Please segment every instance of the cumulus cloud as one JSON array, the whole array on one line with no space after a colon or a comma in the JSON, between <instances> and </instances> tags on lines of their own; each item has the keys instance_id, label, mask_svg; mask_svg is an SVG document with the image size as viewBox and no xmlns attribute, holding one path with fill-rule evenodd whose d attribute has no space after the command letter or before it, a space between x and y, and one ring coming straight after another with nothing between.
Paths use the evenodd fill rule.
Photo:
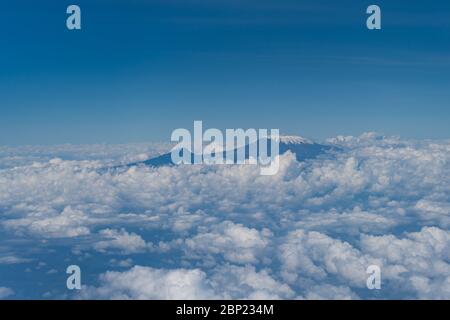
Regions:
<instances>
[{"instance_id":1,"label":"cumulus cloud","mask_svg":"<svg viewBox=\"0 0 450 320\"><path fill-rule=\"evenodd\" d=\"M161 276L160 287L167 280L169 288L176 288L174 277L185 279L184 283L203 292L187 291L195 297L264 297L319 299L324 298L369 298L373 295L365 287L367 265L376 264L382 268L382 290L377 297L396 298L449 298L448 243L450 219L450 141L412 141L370 133L357 137L337 137L327 141L340 149L332 156L298 162L292 153L282 154L279 173L273 176L261 176L256 166L181 166L156 168L142 167L111 169L112 164L124 163L128 159L138 160L153 152L157 154L162 148L128 146L122 151L117 148L62 147L46 151L44 147L23 149L0 148L0 227L2 231L1 257L14 256L23 259L45 259L47 250L55 251L78 246L86 249L77 259L93 259L107 270L112 266L128 268L137 263L143 266L120 273L102 272L104 276L119 279L117 286L126 298L153 297L145 288L128 292L124 279ZM92 295L113 297L110 285L103 281L98 285L91 285ZM134 254L133 260L120 264L114 255ZM235 290L226 284L243 283ZM270 283L284 289L276 292ZM266 283L266 287L257 287L258 282ZM216 286L228 289L222 293ZM173 296L171 289L164 297ZM34 241L33 249L26 242ZM216 271L222 269L223 277Z\"/></svg>"},{"instance_id":2,"label":"cumulus cloud","mask_svg":"<svg viewBox=\"0 0 450 320\"><path fill-rule=\"evenodd\" d=\"M328 284L318 285L313 286L309 289L307 291L302 299L311 300L356 300L360 298L348 287L344 286L335 286Z\"/></svg>"},{"instance_id":3,"label":"cumulus cloud","mask_svg":"<svg viewBox=\"0 0 450 320\"><path fill-rule=\"evenodd\" d=\"M136 299L140 300L157 299L211 299L220 298L214 291L204 272L198 269L188 270L184 269L166 270L162 270L138 266L136 266L125 272L106 272L100 276L101 286L96 288L90 287L85 288L81 293L83 298L100 299Z\"/></svg>"},{"instance_id":4,"label":"cumulus cloud","mask_svg":"<svg viewBox=\"0 0 450 320\"><path fill-rule=\"evenodd\" d=\"M210 277L200 269L159 269L137 266L123 272L114 272L108 271L100 276L100 287L86 287L81 292L81 298L100 299L226 299L278 299L292 297L294 293L287 284L282 284L273 279L266 270L257 272L253 266L241 267L225 265L215 270Z\"/></svg>"},{"instance_id":5,"label":"cumulus cloud","mask_svg":"<svg viewBox=\"0 0 450 320\"><path fill-rule=\"evenodd\" d=\"M362 235L360 240L353 245L317 232L307 232L299 230L290 233L283 242L280 247L279 253L282 264L282 274L288 283L297 284L319 284L325 281L337 282L344 286L349 297L356 296L348 287L359 288L365 288L367 276L366 271L368 266L375 265L381 267L383 283L389 288L400 289L411 294L409 297L444 299L450 295L448 280L450 275L449 252L449 242L450 232L433 227L425 227L419 232L406 233L400 238L393 235L376 236ZM315 292L307 292L306 297L313 297Z\"/></svg>"},{"instance_id":6,"label":"cumulus cloud","mask_svg":"<svg viewBox=\"0 0 450 320\"><path fill-rule=\"evenodd\" d=\"M99 251L105 252L109 249L114 249L119 251L125 254L141 252L147 250L147 242L138 235L134 233L129 233L123 229L119 230L109 229L104 229L98 233L106 240L100 240L94 244L94 248Z\"/></svg>"},{"instance_id":7,"label":"cumulus cloud","mask_svg":"<svg viewBox=\"0 0 450 320\"><path fill-rule=\"evenodd\" d=\"M15 219L4 222L4 226L18 230L24 229L30 233L39 235L46 238L76 237L86 235L90 233L89 228L85 225L89 219L82 211L73 209L69 206L64 208L62 212L56 214L52 214L47 211L37 213L24 218Z\"/></svg>"},{"instance_id":8,"label":"cumulus cloud","mask_svg":"<svg viewBox=\"0 0 450 320\"><path fill-rule=\"evenodd\" d=\"M128 259L120 260L114 259L110 259L109 264L112 266L117 267L128 268L132 266L133 266L133 260L129 258Z\"/></svg>"},{"instance_id":9,"label":"cumulus cloud","mask_svg":"<svg viewBox=\"0 0 450 320\"><path fill-rule=\"evenodd\" d=\"M0 287L0 299L4 299L9 297L13 295L14 293L15 292L11 289L6 287Z\"/></svg>"},{"instance_id":10,"label":"cumulus cloud","mask_svg":"<svg viewBox=\"0 0 450 320\"><path fill-rule=\"evenodd\" d=\"M0 256L0 265L5 264L3 265L19 264L26 263L32 260L11 255L3 255L5 256Z\"/></svg>"},{"instance_id":11,"label":"cumulus cloud","mask_svg":"<svg viewBox=\"0 0 450 320\"><path fill-rule=\"evenodd\" d=\"M408 233L402 238L398 238L392 235L380 236L374 236L362 235L361 240L361 249L372 256L382 259L382 264L386 266L385 275L385 279L397 282L407 289L415 292L419 298L424 298L447 299L450 297L450 232L434 227L424 227L421 231L417 232Z\"/></svg>"},{"instance_id":12,"label":"cumulus cloud","mask_svg":"<svg viewBox=\"0 0 450 320\"><path fill-rule=\"evenodd\" d=\"M111 164L120 164L144 160L167 151L171 147L171 143L131 143L129 144L106 144L84 145L73 145L69 144L50 146L24 146L16 147L0 146L0 169L5 168L12 168L22 166L35 165L47 162L53 159L72 160L92 160L96 161L101 160L102 163Z\"/></svg>"},{"instance_id":13,"label":"cumulus cloud","mask_svg":"<svg viewBox=\"0 0 450 320\"><path fill-rule=\"evenodd\" d=\"M277 280L268 269L264 269L257 271L255 267L247 265L243 267L241 267L225 264L212 271L211 279L216 290L224 293L224 298L231 299L256 299L254 300L267 299L275 300L282 299L291 299L295 297L295 292L287 285Z\"/></svg>"},{"instance_id":14,"label":"cumulus cloud","mask_svg":"<svg viewBox=\"0 0 450 320\"><path fill-rule=\"evenodd\" d=\"M216 254L223 255L224 259L228 261L242 264L249 263L257 263L260 255L269 244L272 233L268 229L258 230L245 227L240 224L235 224L229 221L226 221L205 230L201 230L192 238L186 240L186 245L188 252L195 253L202 256L209 254Z\"/></svg>"},{"instance_id":15,"label":"cumulus cloud","mask_svg":"<svg viewBox=\"0 0 450 320\"><path fill-rule=\"evenodd\" d=\"M366 284L366 268L372 264L369 258L363 255L348 243L330 237L315 231L309 232L302 230L297 230L290 233L282 242L279 249L279 255L282 266L282 273L287 282L295 282L298 277L306 276L317 281L324 280L331 276L337 277L336 278L355 287L364 287Z\"/></svg>"}]
</instances>

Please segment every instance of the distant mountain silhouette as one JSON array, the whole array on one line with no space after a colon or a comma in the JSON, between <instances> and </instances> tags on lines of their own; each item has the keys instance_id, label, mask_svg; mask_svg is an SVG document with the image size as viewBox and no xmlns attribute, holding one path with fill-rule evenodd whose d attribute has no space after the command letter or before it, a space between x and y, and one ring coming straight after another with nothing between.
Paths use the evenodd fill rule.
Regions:
<instances>
[{"instance_id":1,"label":"distant mountain silhouette","mask_svg":"<svg viewBox=\"0 0 450 320\"><path fill-rule=\"evenodd\" d=\"M280 156L290 150L296 157L297 161L302 161L315 158L328 152L336 149L336 147L319 144L298 136L279 136L279 150ZM143 161L128 164L128 166L132 166L143 165L157 167L174 165L171 158L171 152L165 154ZM195 155L187 149L180 149L178 153L182 156L186 152L190 154L192 164ZM247 144L245 147L245 159L249 159L249 150L251 145ZM236 161L238 152L243 150L237 149L230 151L234 153L234 160ZM224 158L226 158L223 151L218 153ZM270 148L270 146L270 139L266 140ZM268 156L272 155L268 147ZM254 144L259 143L257 140ZM258 150L258 157L259 155L259 147Z\"/></svg>"}]
</instances>

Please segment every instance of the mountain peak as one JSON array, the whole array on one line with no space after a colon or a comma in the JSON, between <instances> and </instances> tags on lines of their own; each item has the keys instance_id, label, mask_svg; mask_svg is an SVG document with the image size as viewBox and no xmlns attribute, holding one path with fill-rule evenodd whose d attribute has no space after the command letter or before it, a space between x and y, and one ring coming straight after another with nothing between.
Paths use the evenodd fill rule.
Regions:
<instances>
[{"instance_id":1,"label":"mountain peak","mask_svg":"<svg viewBox=\"0 0 450 320\"><path fill-rule=\"evenodd\" d=\"M308 139L298 136L281 136L277 137L271 137L268 139L277 139L280 143L279 153L283 154L288 151L295 153L297 161L302 161L313 158L326 153L335 148L329 146L315 143ZM167 165L172 165L171 154L170 152L154 158L140 162L128 164L128 166L143 164L157 167ZM246 155L246 159L248 158L249 148L248 143L244 148ZM219 147L214 151L218 152L227 152ZM229 149L236 156L237 149ZM183 151L191 153L191 158L193 155L190 151L183 149Z\"/></svg>"},{"instance_id":2,"label":"mountain peak","mask_svg":"<svg viewBox=\"0 0 450 320\"><path fill-rule=\"evenodd\" d=\"M288 144L312 144L314 143L310 140L306 138L300 136L296 136L290 135L288 136L279 136L279 140L281 143ZM274 138L275 140L275 137Z\"/></svg>"}]
</instances>

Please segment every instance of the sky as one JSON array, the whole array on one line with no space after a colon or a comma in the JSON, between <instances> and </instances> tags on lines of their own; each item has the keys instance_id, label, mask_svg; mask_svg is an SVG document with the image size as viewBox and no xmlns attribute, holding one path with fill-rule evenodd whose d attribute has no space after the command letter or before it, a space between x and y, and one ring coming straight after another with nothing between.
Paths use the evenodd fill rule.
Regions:
<instances>
[{"instance_id":1,"label":"sky","mask_svg":"<svg viewBox=\"0 0 450 320\"><path fill-rule=\"evenodd\" d=\"M186 0L139 0L129 1L105 0L41 1L20 0L1 5L0 22L0 145L24 145L118 143L149 141L167 141L175 128L192 128L194 120L202 120L205 127L226 128L279 128L283 134L297 134L318 140L338 135L357 135L369 131L420 139L426 138L441 139L450 137L450 2L446 1L355 1L222 0L214 1ZM70 31L66 28L66 7L71 4L80 5L82 14L82 30ZM366 8L372 4L380 5L382 12L382 30L369 31L366 27Z\"/></svg>"}]
</instances>

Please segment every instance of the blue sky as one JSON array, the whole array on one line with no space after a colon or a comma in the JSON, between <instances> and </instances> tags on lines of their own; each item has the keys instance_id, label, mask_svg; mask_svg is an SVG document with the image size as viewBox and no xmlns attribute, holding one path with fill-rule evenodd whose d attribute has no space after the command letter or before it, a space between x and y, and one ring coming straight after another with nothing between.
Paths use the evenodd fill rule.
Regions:
<instances>
[{"instance_id":1,"label":"blue sky","mask_svg":"<svg viewBox=\"0 0 450 320\"><path fill-rule=\"evenodd\" d=\"M118 143L159 140L167 142L173 129L180 127L192 128L193 120L203 120L206 127L228 128L243 127L280 128L283 133L294 134L320 139L340 134L357 135L365 131L375 131L412 138L450 138L450 3L446 1L284 1L276 0L162 1L138 0L132 1L80 0L69 2L44 0L40 1L15 1L2 6L0 17L0 144ZM68 31L65 26L66 6L77 3L82 9L82 31ZM382 31L370 31L365 28L366 9L369 4L378 4L382 10Z\"/></svg>"}]
</instances>

